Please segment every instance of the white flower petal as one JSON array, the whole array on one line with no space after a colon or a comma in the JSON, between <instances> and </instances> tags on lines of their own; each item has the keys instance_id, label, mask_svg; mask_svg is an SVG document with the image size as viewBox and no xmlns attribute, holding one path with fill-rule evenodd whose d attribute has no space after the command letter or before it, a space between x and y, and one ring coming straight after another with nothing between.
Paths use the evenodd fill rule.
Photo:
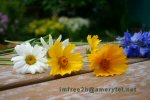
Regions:
<instances>
[{"instance_id":1,"label":"white flower petal","mask_svg":"<svg viewBox=\"0 0 150 100\"><path fill-rule=\"evenodd\" d=\"M33 51L33 47L29 44L31 43L23 43L25 44L18 45L15 47L15 51L16 51L18 55L24 56L31 53Z\"/></svg>"},{"instance_id":2,"label":"white flower petal","mask_svg":"<svg viewBox=\"0 0 150 100\"><path fill-rule=\"evenodd\" d=\"M53 44L53 40L51 35L49 35L49 46L50 48Z\"/></svg>"},{"instance_id":3,"label":"white flower petal","mask_svg":"<svg viewBox=\"0 0 150 100\"><path fill-rule=\"evenodd\" d=\"M31 54L33 52L33 48L30 43L27 43L23 46L25 47L24 50L25 55Z\"/></svg>"},{"instance_id":4,"label":"white flower petal","mask_svg":"<svg viewBox=\"0 0 150 100\"><path fill-rule=\"evenodd\" d=\"M14 56L16 57L12 57L11 61L17 62L18 61L26 59L22 56Z\"/></svg>"},{"instance_id":5,"label":"white flower petal","mask_svg":"<svg viewBox=\"0 0 150 100\"><path fill-rule=\"evenodd\" d=\"M40 47L39 49L38 45L35 45L32 52L34 55L38 55L39 53Z\"/></svg>"},{"instance_id":6,"label":"white flower petal","mask_svg":"<svg viewBox=\"0 0 150 100\"><path fill-rule=\"evenodd\" d=\"M25 65L20 68L16 69L16 72L21 74L25 74L24 71L26 69L26 65Z\"/></svg>"},{"instance_id":7,"label":"white flower petal","mask_svg":"<svg viewBox=\"0 0 150 100\"><path fill-rule=\"evenodd\" d=\"M36 45L35 45L33 50L33 54L37 57L40 58L44 57L46 55L46 51L43 47Z\"/></svg>"},{"instance_id":8,"label":"white flower petal","mask_svg":"<svg viewBox=\"0 0 150 100\"><path fill-rule=\"evenodd\" d=\"M38 63L34 64L34 66L31 66L34 68L35 72L39 72L39 65L36 64Z\"/></svg>"},{"instance_id":9,"label":"white flower petal","mask_svg":"<svg viewBox=\"0 0 150 100\"><path fill-rule=\"evenodd\" d=\"M41 73L44 72L44 69L40 66L37 64L36 65L37 72Z\"/></svg>"},{"instance_id":10,"label":"white flower petal","mask_svg":"<svg viewBox=\"0 0 150 100\"><path fill-rule=\"evenodd\" d=\"M13 57L12 56L11 62L12 60L14 64L13 68L16 69L16 72L19 73L23 74L28 73L36 74L34 73L38 72L41 73L45 71L47 68L48 70L46 55L46 49L43 48L43 47L36 45L33 47L28 43L24 43L26 44L23 44L16 46L16 49L19 56ZM36 63L32 65L27 64L25 60L25 58L29 55L34 55L36 60Z\"/></svg>"},{"instance_id":11,"label":"white flower petal","mask_svg":"<svg viewBox=\"0 0 150 100\"><path fill-rule=\"evenodd\" d=\"M36 70L35 68L36 66L35 65L31 65L30 67L29 65L29 71L33 74L35 74Z\"/></svg>"},{"instance_id":12,"label":"white flower petal","mask_svg":"<svg viewBox=\"0 0 150 100\"><path fill-rule=\"evenodd\" d=\"M18 45L15 47L15 51L16 51L18 55L23 55L24 54L23 51L23 46L22 45Z\"/></svg>"},{"instance_id":13,"label":"white flower petal","mask_svg":"<svg viewBox=\"0 0 150 100\"><path fill-rule=\"evenodd\" d=\"M58 40L61 41L62 37L62 35L60 35L56 41Z\"/></svg>"},{"instance_id":14,"label":"white flower petal","mask_svg":"<svg viewBox=\"0 0 150 100\"><path fill-rule=\"evenodd\" d=\"M42 37L41 36L40 40L42 44L44 47L45 48L47 48L48 50L49 47L47 43L46 43Z\"/></svg>"},{"instance_id":15,"label":"white flower petal","mask_svg":"<svg viewBox=\"0 0 150 100\"><path fill-rule=\"evenodd\" d=\"M43 63L47 63L48 62L46 58L40 58L37 60Z\"/></svg>"},{"instance_id":16,"label":"white flower petal","mask_svg":"<svg viewBox=\"0 0 150 100\"><path fill-rule=\"evenodd\" d=\"M19 73L24 74L29 72L27 71L29 67L28 66L27 64L22 67L23 68L17 69Z\"/></svg>"},{"instance_id":17,"label":"white flower petal","mask_svg":"<svg viewBox=\"0 0 150 100\"><path fill-rule=\"evenodd\" d=\"M13 68L17 69L22 67L26 64L25 61L18 61L20 62L16 62L13 67Z\"/></svg>"},{"instance_id":18,"label":"white flower petal","mask_svg":"<svg viewBox=\"0 0 150 100\"><path fill-rule=\"evenodd\" d=\"M22 72L22 74L29 73L28 69L29 67L30 66L26 64L23 69Z\"/></svg>"},{"instance_id":19,"label":"white flower petal","mask_svg":"<svg viewBox=\"0 0 150 100\"><path fill-rule=\"evenodd\" d=\"M62 44L62 45L64 49L69 43L69 39L67 39L63 41Z\"/></svg>"},{"instance_id":20,"label":"white flower petal","mask_svg":"<svg viewBox=\"0 0 150 100\"><path fill-rule=\"evenodd\" d=\"M41 67L45 69L46 69L50 68L46 65L48 64L43 63L39 61L36 63Z\"/></svg>"}]
</instances>

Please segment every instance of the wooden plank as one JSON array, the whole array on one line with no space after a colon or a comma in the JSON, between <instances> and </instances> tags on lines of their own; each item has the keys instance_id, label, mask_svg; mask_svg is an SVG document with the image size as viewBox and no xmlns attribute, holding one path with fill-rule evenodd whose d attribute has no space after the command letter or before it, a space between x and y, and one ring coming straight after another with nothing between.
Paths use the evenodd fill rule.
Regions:
<instances>
[{"instance_id":1,"label":"wooden plank","mask_svg":"<svg viewBox=\"0 0 150 100\"><path fill-rule=\"evenodd\" d=\"M141 62L129 65L129 67L126 72L122 75L117 75L113 77L97 77L92 73L94 72L74 76L56 80L41 83L17 88L13 89L7 90L0 92L0 99L3 100L8 100L13 99L17 100L24 99L29 100L27 99L44 100L66 100L70 99L77 100L99 100L103 99L108 100L117 100L119 97L119 100L150 100L150 95L149 97L150 89L150 66L150 61L144 61L146 62ZM90 91L84 92L75 92L75 89L78 88L82 90L83 88L81 87L85 87L88 88L92 87L95 89L107 89L107 93L106 91L101 91L93 93L88 92ZM118 91L114 91L112 94L112 89L113 89L123 87L123 89L130 88L130 91L126 92ZM62 92L62 88L67 88L67 90L69 86L69 90L63 91ZM74 93L73 91L74 88Z\"/></svg>"},{"instance_id":2,"label":"wooden plank","mask_svg":"<svg viewBox=\"0 0 150 100\"><path fill-rule=\"evenodd\" d=\"M90 63L86 62L82 65L84 65L82 70L80 72L74 73L70 75L66 75L63 77L58 76L56 77L49 76L49 71L45 72L47 73L37 74L33 75L29 74L24 75L18 74L15 73L12 68L12 65L0 65L0 90L4 90L17 87L23 86L31 84L39 83L42 82L56 79L61 78L62 78L75 75L91 72L89 69L89 64ZM148 58L131 58L133 59L129 59L128 62L129 64L138 62L142 61L149 60ZM75 52L79 52L83 55L85 54L85 50L86 46L78 46L75 51Z\"/></svg>"},{"instance_id":3,"label":"wooden plank","mask_svg":"<svg viewBox=\"0 0 150 100\"><path fill-rule=\"evenodd\" d=\"M87 73L92 72L89 69L89 64L88 62L83 64L84 65L82 70L78 72L74 73L70 75L65 75L64 77L58 76L54 77L49 75L49 71L48 71L44 73L32 75L33 74L26 74L24 75L15 73L12 68L12 66L8 65L2 66L1 64L0 67L0 90L4 90L17 87L21 86L25 86L26 85L38 83L42 82L56 79L61 78L67 77L75 75ZM148 60L150 59L139 58L137 59L130 59L128 60L129 64L143 61Z\"/></svg>"},{"instance_id":4,"label":"wooden plank","mask_svg":"<svg viewBox=\"0 0 150 100\"><path fill-rule=\"evenodd\" d=\"M0 66L0 91L8 89L17 87L21 86L30 85L28 84L33 84L46 81L57 79L67 77L76 75L86 73L91 71L87 70L84 70L84 69L78 72L75 72L70 75L66 75L62 77L63 76L50 76L49 73L51 71L48 71L44 73L37 74L31 75L33 74L28 74L22 75L24 74L18 74L15 72L13 70L11 66ZM83 64L86 66L83 68L87 69L87 63Z\"/></svg>"}]
</instances>

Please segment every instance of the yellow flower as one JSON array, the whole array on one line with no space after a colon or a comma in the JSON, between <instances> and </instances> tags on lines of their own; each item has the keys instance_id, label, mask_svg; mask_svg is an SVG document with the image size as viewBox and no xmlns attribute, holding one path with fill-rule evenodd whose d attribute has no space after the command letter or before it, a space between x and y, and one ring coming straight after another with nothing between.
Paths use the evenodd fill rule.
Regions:
<instances>
[{"instance_id":1,"label":"yellow flower","mask_svg":"<svg viewBox=\"0 0 150 100\"><path fill-rule=\"evenodd\" d=\"M75 45L70 43L64 48L63 49L62 44L58 39L50 49L49 55L50 53L50 58L48 62L52 69L50 73L50 75L54 75L53 76L61 74L60 75L62 76L66 74L71 74L69 73L81 70L82 66L82 56L78 53L72 53L72 52L75 47Z\"/></svg>"},{"instance_id":2,"label":"yellow flower","mask_svg":"<svg viewBox=\"0 0 150 100\"><path fill-rule=\"evenodd\" d=\"M92 38L91 35L88 35L87 40L89 44L90 48L91 53L92 52L95 52L99 50L99 43L102 41L100 40L99 40L97 35L94 35Z\"/></svg>"},{"instance_id":3,"label":"yellow flower","mask_svg":"<svg viewBox=\"0 0 150 100\"><path fill-rule=\"evenodd\" d=\"M90 68L92 70L94 70L94 72L96 75L97 76L112 76L116 74L121 74L125 72L128 66L127 63L126 55L123 52L123 48L122 48L117 45L107 44L103 46L98 52L94 53L88 55L88 58L91 63Z\"/></svg>"}]
</instances>

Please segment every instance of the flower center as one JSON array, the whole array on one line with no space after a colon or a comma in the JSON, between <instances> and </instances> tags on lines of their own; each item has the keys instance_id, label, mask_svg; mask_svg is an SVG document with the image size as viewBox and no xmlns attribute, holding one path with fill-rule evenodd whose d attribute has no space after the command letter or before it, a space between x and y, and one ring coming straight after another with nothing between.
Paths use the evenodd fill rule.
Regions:
<instances>
[{"instance_id":1,"label":"flower center","mask_svg":"<svg viewBox=\"0 0 150 100\"><path fill-rule=\"evenodd\" d=\"M100 63L100 66L102 66L103 70L106 71L110 68L109 67L110 61L106 59L102 59Z\"/></svg>"},{"instance_id":2,"label":"flower center","mask_svg":"<svg viewBox=\"0 0 150 100\"><path fill-rule=\"evenodd\" d=\"M66 68L66 67L68 63L68 59L64 56L63 56L59 58L59 63L61 67Z\"/></svg>"},{"instance_id":3,"label":"flower center","mask_svg":"<svg viewBox=\"0 0 150 100\"><path fill-rule=\"evenodd\" d=\"M26 56L26 59L25 60L27 64L32 65L35 63L36 63L36 59L35 56L31 55Z\"/></svg>"}]
</instances>

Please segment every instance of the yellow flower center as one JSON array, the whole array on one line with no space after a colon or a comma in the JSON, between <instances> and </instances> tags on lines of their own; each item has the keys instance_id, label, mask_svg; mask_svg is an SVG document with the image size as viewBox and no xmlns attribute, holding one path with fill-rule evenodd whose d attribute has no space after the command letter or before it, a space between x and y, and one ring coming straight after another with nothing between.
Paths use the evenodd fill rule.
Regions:
<instances>
[{"instance_id":1,"label":"yellow flower center","mask_svg":"<svg viewBox=\"0 0 150 100\"><path fill-rule=\"evenodd\" d=\"M66 68L68 63L68 59L64 56L63 56L59 58L59 63L62 68Z\"/></svg>"},{"instance_id":2,"label":"yellow flower center","mask_svg":"<svg viewBox=\"0 0 150 100\"><path fill-rule=\"evenodd\" d=\"M100 66L104 69L102 70L107 71L109 69L110 61L106 59L102 59L100 63Z\"/></svg>"},{"instance_id":3,"label":"yellow flower center","mask_svg":"<svg viewBox=\"0 0 150 100\"><path fill-rule=\"evenodd\" d=\"M31 65L35 63L36 63L36 59L35 56L31 55L26 56L26 59L25 60L27 64Z\"/></svg>"}]
</instances>

